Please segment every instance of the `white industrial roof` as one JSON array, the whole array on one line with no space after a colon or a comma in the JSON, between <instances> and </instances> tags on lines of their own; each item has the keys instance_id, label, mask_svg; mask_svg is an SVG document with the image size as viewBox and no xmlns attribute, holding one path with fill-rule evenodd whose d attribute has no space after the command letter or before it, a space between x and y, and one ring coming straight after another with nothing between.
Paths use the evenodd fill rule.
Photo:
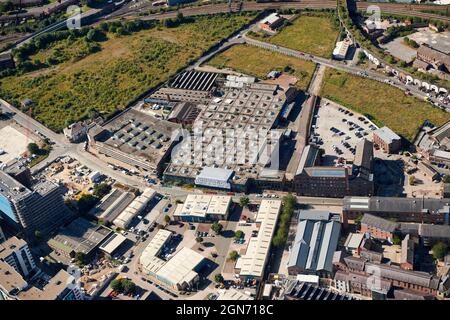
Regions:
<instances>
[{"instance_id":1,"label":"white industrial roof","mask_svg":"<svg viewBox=\"0 0 450 320\"><path fill-rule=\"evenodd\" d=\"M200 254L187 247L184 247L179 251L157 271L158 278L162 278L173 285L192 282L198 274L193 270L203 261L204 257Z\"/></svg>"},{"instance_id":2,"label":"white industrial roof","mask_svg":"<svg viewBox=\"0 0 450 320\"><path fill-rule=\"evenodd\" d=\"M126 228L134 217L140 213L154 197L156 193L156 191L148 187L140 196L135 198L125 210L113 221L114 225L122 228Z\"/></svg>"},{"instance_id":3,"label":"white industrial roof","mask_svg":"<svg viewBox=\"0 0 450 320\"><path fill-rule=\"evenodd\" d=\"M256 222L261 224L257 237L250 239L245 255L239 258L240 275L247 276L261 277L262 276L267 259L278 216L281 206L281 200L268 200L264 199L261 203L259 210L256 217Z\"/></svg>"},{"instance_id":4,"label":"white industrial roof","mask_svg":"<svg viewBox=\"0 0 450 320\"><path fill-rule=\"evenodd\" d=\"M191 194L187 196L184 204L179 204L176 209L174 213L175 216L191 216L204 217L208 214L226 215L230 205L231 201L231 196L206 195L200 194Z\"/></svg>"},{"instance_id":5,"label":"white industrial roof","mask_svg":"<svg viewBox=\"0 0 450 320\"><path fill-rule=\"evenodd\" d=\"M241 292L235 289L231 288L232 289L225 290L221 290L217 299L218 300L253 300L253 298L244 293Z\"/></svg>"},{"instance_id":6,"label":"white industrial roof","mask_svg":"<svg viewBox=\"0 0 450 320\"><path fill-rule=\"evenodd\" d=\"M229 182L234 172L235 171L221 168L208 167L204 167L199 175L198 174L195 180L195 184L200 185L218 188L229 189L231 188L231 184Z\"/></svg>"},{"instance_id":7,"label":"white industrial roof","mask_svg":"<svg viewBox=\"0 0 450 320\"><path fill-rule=\"evenodd\" d=\"M281 18L278 13L272 13L261 21L261 23L271 25L276 22Z\"/></svg>"},{"instance_id":8,"label":"white industrial roof","mask_svg":"<svg viewBox=\"0 0 450 320\"><path fill-rule=\"evenodd\" d=\"M350 44L348 41L340 41L338 42L337 42L336 46L333 52L333 55L336 56L340 56L345 57L347 54Z\"/></svg>"},{"instance_id":9,"label":"white industrial roof","mask_svg":"<svg viewBox=\"0 0 450 320\"><path fill-rule=\"evenodd\" d=\"M301 281L299 282L313 283L319 285L319 276L315 275L299 274L296 276L296 280Z\"/></svg>"},{"instance_id":10,"label":"white industrial roof","mask_svg":"<svg viewBox=\"0 0 450 320\"><path fill-rule=\"evenodd\" d=\"M100 246L100 249L109 254L112 254L123 242L127 240L127 238L120 234L116 233L114 233L109 239Z\"/></svg>"},{"instance_id":11,"label":"white industrial roof","mask_svg":"<svg viewBox=\"0 0 450 320\"><path fill-rule=\"evenodd\" d=\"M450 152L438 149L434 149L432 153L433 155L433 156L445 159L449 159L450 161Z\"/></svg>"},{"instance_id":12,"label":"white industrial roof","mask_svg":"<svg viewBox=\"0 0 450 320\"><path fill-rule=\"evenodd\" d=\"M140 263L147 272L156 272L165 262L157 257L161 249L170 238L172 234L169 230L160 229L144 250L141 255L140 259Z\"/></svg>"},{"instance_id":13,"label":"white industrial roof","mask_svg":"<svg viewBox=\"0 0 450 320\"><path fill-rule=\"evenodd\" d=\"M364 237L364 234L362 233L350 233L347 238L344 244L344 247L354 249L358 248L362 241Z\"/></svg>"}]
</instances>

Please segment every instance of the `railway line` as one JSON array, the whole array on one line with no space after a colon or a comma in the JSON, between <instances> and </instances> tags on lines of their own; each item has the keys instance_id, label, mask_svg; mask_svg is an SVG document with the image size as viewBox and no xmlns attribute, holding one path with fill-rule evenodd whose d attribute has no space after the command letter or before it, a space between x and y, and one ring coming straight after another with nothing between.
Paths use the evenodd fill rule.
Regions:
<instances>
[{"instance_id":1,"label":"railway line","mask_svg":"<svg viewBox=\"0 0 450 320\"><path fill-rule=\"evenodd\" d=\"M220 13L243 11L254 11L276 9L331 9L336 7L337 3L333 0L304 0L306 1L284 2L265 2L261 3L251 2L243 2L242 5L234 3L230 6L224 3L220 4L213 4L182 8L177 11L172 11L161 13L155 13L144 16L140 16L140 19L147 20L158 20L176 17L177 12L181 12L186 16L202 15ZM412 16L442 21L450 24L450 17L445 16L433 13L422 12L423 10L438 11L445 12L450 6L426 5L411 5L387 3L357 2L357 10L365 10L370 6L375 5L379 7L382 13L386 13ZM108 20L117 18L128 19L134 19L139 14L149 10L152 4L150 4L136 7L136 9L127 6L105 17Z\"/></svg>"}]
</instances>

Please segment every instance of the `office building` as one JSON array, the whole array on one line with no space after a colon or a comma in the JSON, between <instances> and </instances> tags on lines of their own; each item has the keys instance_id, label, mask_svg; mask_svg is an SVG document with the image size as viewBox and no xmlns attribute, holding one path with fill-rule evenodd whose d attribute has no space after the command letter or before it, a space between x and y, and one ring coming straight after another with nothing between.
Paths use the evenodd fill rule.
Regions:
<instances>
[{"instance_id":1,"label":"office building","mask_svg":"<svg viewBox=\"0 0 450 320\"><path fill-rule=\"evenodd\" d=\"M378 129L373 132L373 140L374 144L380 147L386 153L390 154L398 152L401 148L401 137L394 133L390 128L386 127L381 127L383 128Z\"/></svg>"},{"instance_id":2,"label":"office building","mask_svg":"<svg viewBox=\"0 0 450 320\"><path fill-rule=\"evenodd\" d=\"M350 165L336 167L334 166L321 166L320 149L311 145L307 145L303 150L292 184L292 190L301 196L328 197L344 197L350 195L373 195L374 191L374 185L372 168L373 154L373 147L372 143L364 139L356 147L356 151L354 163Z\"/></svg>"},{"instance_id":3,"label":"office building","mask_svg":"<svg viewBox=\"0 0 450 320\"><path fill-rule=\"evenodd\" d=\"M232 201L231 196L209 195L205 195L189 194L183 204L178 204L173 216L175 221L194 222L210 222L227 219Z\"/></svg>"},{"instance_id":4,"label":"office building","mask_svg":"<svg viewBox=\"0 0 450 320\"><path fill-rule=\"evenodd\" d=\"M398 223L378 217L374 215L368 214L364 214L361 220L361 224L360 231L362 233L368 233L373 237L378 239L385 240L392 242L395 233L399 227Z\"/></svg>"},{"instance_id":5,"label":"office building","mask_svg":"<svg viewBox=\"0 0 450 320\"><path fill-rule=\"evenodd\" d=\"M41 288L30 286L17 271L6 263L0 260L0 300L83 300L84 296L79 285L76 281L74 277L63 270L60 270L54 277L50 278L46 284Z\"/></svg>"},{"instance_id":6,"label":"office building","mask_svg":"<svg viewBox=\"0 0 450 320\"><path fill-rule=\"evenodd\" d=\"M36 231L43 233L49 232L69 221L72 216L65 206L60 186L49 181L39 182L29 189L4 172L0 170L0 213L6 221L15 226L23 228L27 236L33 237Z\"/></svg>"},{"instance_id":7,"label":"office building","mask_svg":"<svg viewBox=\"0 0 450 320\"><path fill-rule=\"evenodd\" d=\"M398 221L407 222L418 222L440 224L449 224L449 219L450 211L449 207L450 203L450 199L446 198L442 199L414 198L378 197L345 197L343 206L342 219L344 226L347 225L349 219L353 220L367 213L387 219L392 218Z\"/></svg>"},{"instance_id":8,"label":"office building","mask_svg":"<svg viewBox=\"0 0 450 320\"><path fill-rule=\"evenodd\" d=\"M0 244L0 261L6 262L8 264L24 277L28 277L33 271L36 267L34 260L27 243L23 240L16 237L12 237Z\"/></svg>"}]
</instances>

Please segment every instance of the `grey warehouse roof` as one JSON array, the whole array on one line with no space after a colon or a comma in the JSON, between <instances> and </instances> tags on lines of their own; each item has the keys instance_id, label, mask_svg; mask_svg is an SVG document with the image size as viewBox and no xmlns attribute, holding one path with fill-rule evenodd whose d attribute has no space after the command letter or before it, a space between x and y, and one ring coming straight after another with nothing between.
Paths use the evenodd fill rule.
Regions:
<instances>
[{"instance_id":1,"label":"grey warehouse roof","mask_svg":"<svg viewBox=\"0 0 450 320\"><path fill-rule=\"evenodd\" d=\"M193 90L203 91L207 91L211 90L218 75L217 73L204 72L194 71L187 71L176 76L173 81L169 82L169 87L178 89Z\"/></svg>"},{"instance_id":2,"label":"grey warehouse roof","mask_svg":"<svg viewBox=\"0 0 450 320\"><path fill-rule=\"evenodd\" d=\"M364 214L364 215L361 221L361 224L365 224L387 232L394 232L397 228L399 225L398 223L387 220L370 214Z\"/></svg>"},{"instance_id":3,"label":"grey warehouse roof","mask_svg":"<svg viewBox=\"0 0 450 320\"><path fill-rule=\"evenodd\" d=\"M343 209L346 210L353 210L365 212L415 212L420 213L425 209L430 211L432 213L436 213L443 209L450 204L450 198L438 199L429 199L407 198L385 197L345 197Z\"/></svg>"},{"instance_id":4,"label":"grey warehouse roof","mask_svg":"<svg viewBox=\"0 0 450 320\"><path fill-rule=\"evenodd\" d=\"M313 220L304 220L299 222L295 239L289 255L288 267L297 266L304 270L317 271L321 270L332 271L332 266L333 256L339 240L341 224L335 221Z\"/></svg>"}]
</instances>

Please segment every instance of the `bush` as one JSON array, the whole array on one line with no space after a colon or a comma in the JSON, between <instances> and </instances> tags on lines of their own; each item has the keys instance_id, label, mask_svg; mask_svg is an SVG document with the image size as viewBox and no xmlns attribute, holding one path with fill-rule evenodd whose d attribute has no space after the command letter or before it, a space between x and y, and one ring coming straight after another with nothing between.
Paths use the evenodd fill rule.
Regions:
<instances>
[{"instance_id":1,"label":"bush","mask_svg":"<svg viewBox=\"0 0 450 320\"><path fill-rule=\"evenodd\" d=\"M238 259L239 255L237 251L231 251L229 255L229 257L232 261L236 261Z\"/></svg>"},{"instance_id":2,"label":"bush","mask_svg":"<svg viewBox=\"0 0 450 320\"><path fill-rule=\"evenodd\" d=\"M204 239L201 237L196 237L196 239L195 239L197 243L202 243Z\"/></svg>"},{"instance_id":3,"label":"bush","mask_svg":"<svg viewBox=\"0 0 450 320\"><path fill-rule=\"evenodd\" d=\"M223 225L217 222L215 222L211 227L211 228L216 234L220 234L223 229Z\"/></svg>"},{"instance_id":4,"label":"bush","mask_svg":"<svg viewBox=\"0 0 450 320\"><path fill-rule=\"evenodd\" d=\"M217 283L223 283L224 279L222 275L220 274L216 274L214 277L214 281Z\"/></svg>"},{"instance_id":5,"label":"bush","mask_svg":"<svg viewBox=\"0 0 450 320\"><path fill-rule=\"evenodd\" d=\"M239 205L244 208L245 207L247 207L250 201L248 197L241 197L240 200Z\"/></svg>"},{"instance_id":6,"label":"bush","mask_svg":"<svg viewBox=\"0 0 450 320\"><path fill-rule=\"evenodd\" d=\"M289 222L293 213L295 209L296 201L296 197L291 194L287 194L283 199L283 206L280 215L278 223L278 227L275 235L272 241L273 245L277 247L282 247L285 243L287 238L288 232Z\"/></svg>"},{"instance_id":7,"label":"bush","mask_svg":"<svg viewBox=\"0 0 450 320\"><path fill-rule=\"evenodd\" d=\"M111 187L109 184L105 183L99 183L101 184L97 184L94 188L93 195L100 199L101 199L111 191Z\"/></svg>"},{"instance_id":8,"label":"bush","mask_svg":"<svg viewBox=\"0 0 450 320\"><path fill-rule=\"evenodd\" d=\"M116 279L111 282L110 287L115 291L119 293L122 293L126 295L134 293L135 289L136 289L136 285L129 279L121 278L123 279Z\"/></svg>"},{"instance_id":9,"label":"bush","mask_svg":"<svg viewBox=\"0 0 450 320\"><path fill-rule=\"evenodd\" d=\"M75 255L75 263L80 267L85 265L87 261L86 260L86 255L82 252L77 252Z\"/></svg>"},{"instance_id":10,"label":"bush","mask_svg":"<svg viewBox=\"0 0 450 320\"><path fill-rule=\"evenodd\" d=\"M234 236L235 240L239 240L243 238L244 236L244 232L240 230L238 230L236 231Z\"/></svg>"},{"instance_id":11,"label":"bush","mask_svg":"<svg viewBox=\"0 0 450 320\"><path fill-rule=\"evenodd\" d=\"M447 244L446 244L442 242L437 242L432 248L432 253L434 258L438 260L443 260L447 252Z\"/></svg>"},{"instance_id":12,"label":"bush","mask_svg":"<svg viewBox=\"0 0 450 320\"><path fill-rule=\"evenodd\" d=\"M92 195L86 194L88 195L82 195L79 199L77 203L78 210L79 214L84 214L88 212L97 204L98 200L98 198Z\"/></svg>"}]
</instances>

